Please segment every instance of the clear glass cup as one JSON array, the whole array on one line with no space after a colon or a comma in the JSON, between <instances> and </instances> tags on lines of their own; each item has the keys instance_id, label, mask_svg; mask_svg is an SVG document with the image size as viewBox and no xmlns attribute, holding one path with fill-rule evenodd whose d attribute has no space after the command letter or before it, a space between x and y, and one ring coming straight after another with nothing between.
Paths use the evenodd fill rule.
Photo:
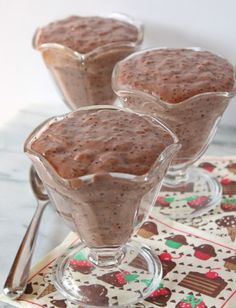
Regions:
<instances>
[{"instance_id":1,"label":"clear glass cup","mask_svg":"<svg viewBox=\"0 0 236 308\"><path fill-rule=\"evenodd\" d=\"M208 92L195 95L177 104L171 104L162 100L158 97L143 91L138 90L126 84L118 83L119 69L120 65L123 65L131 59L151 50L156 50L165 48L155 48L134 53L118 63L114 68L112 80L112 86L114 91L120 99L120 103L123 107L128 108L134 111L147 114L159 119L173 131L179 139L182 146L174 158L166 176L164 182L161 195L162 199L166 197L175 199L175 206L160 206L161 213L177 220L188 219L203 214L216 206L221 201L222 190L221 186L216 179L207 172L199 168L193 167L193 165L203 154L206 150L215 134L221 118L230 100L236 93L236 85L231 92ZM201 51L201 48L187 48L192 50Z\"/></svg>"},{"instance_id":2,"label":"clear glass cup","mask_svg":"<svg viewBox=\"0 0 236 308\"><path fill-rule=\"evenodd\" d=\"M50 124L65 117L65 116L51 118L35 129L27 139L24 148L43 182L51 201L70 228L79 234L81 242L78 246L72 248L59 258L56 271L54 284L63 295L74 302L94 307L116 307L127 306L142 300L150 295L158 286L162 277L162 269L161 264L157 257L154 258L149 248L130 239L150 213L160 189L161 183L173 156L180 147L176 136L161 123L157 120L145 115L140 115L166 131L173 141L157 158L155 162L148 172L142 176L120 173L110 173L90 174L69 180L61 177L57 173L44 157L32 150L31 144ZM80 107L76 113L86 110L100 110L105 108L121 110L114 106ZM138 258L140 267L138 269L130 264ZM108 289L106 283L110 283L114 287ZM133 112L129 110L125 112Z\"/></svg>"},{"instance_id":3,"label":"clear glass cup","mask_svg":"<svg viewBox=\"0 0 236 308\"><path fill-rule=\"evenodd\" d=\"M71 110L75 110L79 107L91 105L111 104L115 101L116 97L111 87L111 81L112 71L116 63L138 49L143 39L143 27L141 23L126 15L115 13L104 17L120 20L131 24L137 28L138 36L136 42L116 42L107 44L97 48L85 54L80 53L65 46L54 43L48 43L39 45L37 42L40 35L41 29L37 29L33 39L33 47L41 53L45 64L49 70L62 97L64 101Z\"/></svg>"}]
</instances>

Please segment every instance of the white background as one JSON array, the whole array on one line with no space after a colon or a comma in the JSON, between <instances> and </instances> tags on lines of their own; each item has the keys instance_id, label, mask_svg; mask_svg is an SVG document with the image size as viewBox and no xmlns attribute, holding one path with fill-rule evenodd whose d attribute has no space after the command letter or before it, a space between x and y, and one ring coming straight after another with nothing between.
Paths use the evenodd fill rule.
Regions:
<instances>
[{"instance_id":1,"label":"white background","mask_svg":"<svg viewBox=\"0 0 236 308\"><path fill-rule=\"evenodd\" d=\"M40 56L31 46L32 37L37 26L44 25L53 20L65 17L71 14L85 15L108 14L112 12L123 12L142 20L145 25L145 47L162 46L176 47L199 46L216 52L228 58L232 63L236 65L236 0L230 0L114 0L19 0L0 0L0 97L1 111L0 116L1 124L6 121L18 110L20 106L37 102L57 102L62 105L60 98L54 88L47 71L43 64ZM223 120L223 124L236 126L236 99L234 99L225 114Z\"/></svg>"}]
</instances>

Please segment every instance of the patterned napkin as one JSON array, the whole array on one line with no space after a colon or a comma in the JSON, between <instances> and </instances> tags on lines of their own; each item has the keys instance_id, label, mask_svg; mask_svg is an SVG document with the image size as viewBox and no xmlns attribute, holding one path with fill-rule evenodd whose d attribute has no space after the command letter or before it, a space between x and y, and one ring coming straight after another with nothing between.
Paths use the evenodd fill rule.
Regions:
<instances>
[{"instance_id":1,"label":"patterned napkin","mask_svg":"<svg viewBox=\"0 0 236 308\"><path fill-rule=\"evenodd\" d=\"M210 215L204 215L196 221L191 222L188 226L169 220L165 217L158 214L159 200L152 214L134 237L135 240L144 243L152 249L154 253L161 259L164 275L162 282L152 294L142 303L138 303L132 307L139 308L143 307L150 308L160 307L175 308L236 308L236 241L234 235L234 226L231 221L236 218L236 190L234 194L232 183L236 182L235 173L236 159L210 159L210 163L204 161L201 166L206 169L207 163L213 165L213 171L223 183L228 188L223 190L227 192L218 208L210 212ZM0 300L11 304L17 307L46 307L50 308L61 307L79 307L65 299L57 292L52 283L52 279L56 258L67 249L80 241L76 234L71 233L62 244L52 251L32 269L25 294L16 301L12 301L1 295ZM101 287L107 292L113 292L122 288L132 291L129 287L129 280L124 276L121 286L114 282L114 276L101 281ZM133 273L139 273L133 276L138 282L140 270L142 272L142 263L135 257L131 264ZM83 272L85 282L87 273L80 267L74 269ZM91 292L98 296L94 287L87 284ZM174 206L174 200L166 201L170 206ZM163 198L169 199L168 194Z\"/></svg>"},{"instance_id":2,"label":"patterned napkin","mask_svg":"<svg viewBox=\"0 0 236 308\"><path fill-rule=\"evenodd\" d=\"M203 157L198 166L206 170L215 177L216 177L221 184L223 189L223 197L220 204L216 208L201 216L195 218L190 221L185 221L183 224L198 228L209 233L219 236L229 243L236 243L236 157L226 157L222 158L218 157ZM153 211L153 215L157 216L159 212L168 216L169 211L175 209L175 211L186 211L187 207L191 213L191 209L195 209L200 208L203 203L203 206L208 194L199 195L197 191L193 188L188 192L186 199L186 193L183 197L180 193L162 192L156 203L156 207ZM201 193L204 189L200 189Z\"/></svg>"}]
</instances>

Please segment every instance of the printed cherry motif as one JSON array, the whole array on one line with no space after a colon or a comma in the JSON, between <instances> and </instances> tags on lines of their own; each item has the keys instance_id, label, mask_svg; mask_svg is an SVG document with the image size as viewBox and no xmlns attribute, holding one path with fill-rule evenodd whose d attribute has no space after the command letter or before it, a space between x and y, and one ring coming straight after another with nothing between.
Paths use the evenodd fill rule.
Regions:
<instances>
[{"instance_id":1,"label":"printed cherry motif","mask_svg":"<svg viewBox=\"0 0 236 308\"><path fill-rule=\"evenodd\" d=\"M184 254L179 254L179 256L177 257L173 257L170 253L166 252L164 252L159 255L160 260L165 261L171 261L173 259L178 259L182 257L183 255Z\"/></svg>"},{"instance_id":2,"label":"printed cherry motif","mask_svg":"<svg viewBox=\"0 0 236 308\"><path fill-rule=\"evenodd\" d=\"M213 268L215 269L210 269L206 274L205 272L205 276L210 279L215 279L220 276L219 275L219 274L213 270L220 270L220 268Z\"/></svg>"}]
</instances>

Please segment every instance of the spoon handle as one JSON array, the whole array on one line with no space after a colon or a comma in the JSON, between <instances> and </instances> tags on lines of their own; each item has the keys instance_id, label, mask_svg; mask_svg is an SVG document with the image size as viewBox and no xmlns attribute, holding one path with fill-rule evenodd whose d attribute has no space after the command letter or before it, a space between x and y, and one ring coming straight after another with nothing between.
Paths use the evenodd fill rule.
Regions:
<instances>
[{"instance_id":1,"label":"spoon handle","mask_svg":"<svg viewBox=\"0 0 236 308\"><path fill-rule=\"evenodd\" d=\"M33 217L28 227L17 253L9 273L5 283L3 291L5 295L12 299L15 299L22 295L26 287L30 269L32 257L37 237L39 227L43 212L45 208L49 201L42 201L38 200L38 205L36 209Z\"/></svg>"}]
</instances>

